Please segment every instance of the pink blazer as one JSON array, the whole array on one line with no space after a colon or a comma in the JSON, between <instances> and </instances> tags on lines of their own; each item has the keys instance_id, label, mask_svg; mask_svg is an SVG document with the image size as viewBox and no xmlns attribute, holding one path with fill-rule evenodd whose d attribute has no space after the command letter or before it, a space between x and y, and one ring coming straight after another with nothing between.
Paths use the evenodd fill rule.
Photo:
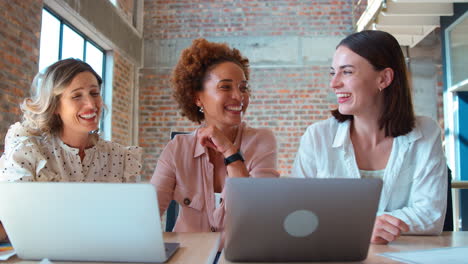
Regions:
<instances>
[{"instance_id":1,"label":"pink blazer","mask_svg":"<svg viewBox=\"0 0 468 264\"><path fill-rule=\"evenodd\" d=\"M208 149L202 146L197 139L198 128L192 134L178 135L168 143L160 156L151 182L157 190L160 214L163 214L171 200L176 200L180 206L179 215L174 228L174 232L223 232L225 211L224 202L224 189L221 195L222 199L219 207L215 209L214 188L214 166L209 160ZM252 177L279 177L276 167L277 157L277 151L276 140L272 131L265 129L256 129L248 127L245 123L241 123L234 144L241 150L244 155L246 167Z\"/></svg>"}]
</instances>

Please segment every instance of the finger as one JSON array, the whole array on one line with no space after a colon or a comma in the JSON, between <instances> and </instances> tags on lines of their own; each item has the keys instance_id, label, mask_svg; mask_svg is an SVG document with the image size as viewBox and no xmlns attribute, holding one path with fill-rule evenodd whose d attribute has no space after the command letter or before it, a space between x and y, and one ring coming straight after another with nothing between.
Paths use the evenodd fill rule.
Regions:
<instances>
[{"instance_id":1,"label":"finger","mask_svg":"<svg viewBox=\"0 0 468 264\"><path fill-rule=\"evenodd\" d=\"M396 239L400 234L400 230L395 226L394 226L386 220L384 216L378 216L375 221L371 242L381 244L390 242ZM384 241L381 240L386 240Z\"/></svg>"},{"instance_id":2,"label":"finger","mask_svg":"<svg viewBox=\"0 0 468 264\"><path fill-rule=\"evenodd\" d=\"M396 237L398 237L400 236L402 231L401 232L400 228L387 221L386 220L384 217L380 217L376 222L375 225L375 229L378 230L382 230L391 234Z\"/></svg>"},{"instance_id":3,"label":"finger","mask_svg":"<svg viewBox=\"0 0 468 264\"><path fill-rule=\"evenodd\" d=\"M398 237L399 236L401 235L401 229L400 231L399 227L395 226L392 224L388 222L386 222L386 223L382 225L382 229L391 234Z\"/></svg>"},{"instance_id":4,"label":"finger","mask_svg":"<svg viewBox=\"0 0 468 264\"><path fill-rule=\"evenodd\" d=\"M213 149L218 151L218 148L213 142L210 138L209 136L205 135L199 137L200 144L204 147L212 148Z\"/></svg>"},{"instance_id":5,"label":"finger","mask_svg":"<svg viewBox=\"0 0 468 264\"><path fill-rule=\"evenodd\" d=\"M387 242L384 243L392 242L398 237L382 229L375 232L376 233L372 236L378 237L383 240ZM381 240L380 242L382 242Z\"/></svg>"},{"instance_id":6,"label":"finger","mask_svg":"<svg viewBox=\"0 0 468 264\"><path fill-rule=\"evenodd\" d=\"M218 151L218 149L216 145L214 144L209 140L207 142L206 140L205 146L213 149L217 151Z\"/></svg>"},{"instance_id":7,"label":"finger","mask_svg":"<svg viewBox=\"0 0 468 264\"><path fill-rule=\"evenodd\" d=\"M209 137L205 136L200 139L200 144L205 147L209 147L216 148L216 146Z\"/></svg>"},{"instance_id":8,"label":"finger","mask_svg":"<svg viewBox=\"0 0 468 264\"><path fill-rule=\"evenodd\" d=\"M215 145L216 145L218 149L222 152L223 152L229 148L233 145L224 135L216 134L211 136L211 142Z\"/></svg>"},{"instance_id":9,"label":"finger","mask_svg":"<svg viewBox=\"0 0 468 264\"><path fill-rule=\"evenodd\" d=\"M391 215L385 214L386 215L382 215L383 219L388 222L394 226L395 226L403 232L408 232L409 230L409 226L402 220L398 218Z\"/></svg>"},{"instance_id":10,"label":"finger","mask_svg":"<svg viewBox=\"0 0 468 264\"><path fill-rule=\"evenodd\" d=\"M205 146L207 139L207 137L202 135L199 135L198 138L199 141L202 146Z\"/></svg>"},{"instance_id":11,"label":"finger","mask_svg":"<svg viewBox=\"0 0 468 264\"><path fill-rule=\"evenodd\" d=\"M384 245L389 243L390 242L378 236L376 236L372 235L371 242L371 243L376 244Z\"/></svg>"}]
</instances>

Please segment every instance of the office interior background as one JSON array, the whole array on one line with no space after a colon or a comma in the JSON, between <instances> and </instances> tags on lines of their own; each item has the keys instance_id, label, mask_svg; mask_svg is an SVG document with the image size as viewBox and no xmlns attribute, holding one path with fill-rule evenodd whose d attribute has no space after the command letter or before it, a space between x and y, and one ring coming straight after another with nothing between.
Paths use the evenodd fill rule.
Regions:
<instances>
[{"instance_id":1,"label":"office interior background","mask_svg":"<svg viewBox=\"0 0 468 264\"><path fill-rule=\"evenodd\" d=\"M330 117L330 110L336 107L336 98L329 84L329 69L335 47L342 38L358 30L377 29L391 32L400 42L411 75L416 113L429 116L438 121L442 128L448 164L454 180L468 180L468 62L468 0L287 0L14 0L0 0L0 138L4 138L9 126L22 119L19 104L29 93L31 83L36 73L59 59L73 57L87 61L104 79L102 92L107 109L101 124L101 137L126 145L138 145L144 148L144 166L141 179L149 180L156 165L159 155L170 138L170 131L192 131L198 126L182 118L172 98L169 83L170 73L180 54L196 38L203 37L211 41L224 42L238 49L250 59L252 96L246 119L252 127L267 127L274 131L278 142L278 167L282 176L289 175L301 136L310 124ZM456 190L454 198L455 214L455 226L468 231L468 190ZM4 141L0 140L0 152L4 150Z\"/></svg>"}]
</instances>

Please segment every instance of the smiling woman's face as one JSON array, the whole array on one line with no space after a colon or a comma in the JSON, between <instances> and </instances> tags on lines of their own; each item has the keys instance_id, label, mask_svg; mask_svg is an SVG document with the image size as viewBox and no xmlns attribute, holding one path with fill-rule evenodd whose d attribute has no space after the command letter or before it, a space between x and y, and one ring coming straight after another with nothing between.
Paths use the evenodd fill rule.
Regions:
<instances>
[{"instance_id":1,"label":"smiling woman's face","mask_svg":"<svg viewBox=\"0 0 468 264\"><path fill-rule=\"evenodd\" d=\"M232 62L224 62L215 66L207 75L207 77L203 84L203 90L197 93L196 103L199 107L203 107L204 114L207 125L214 125L221 129L238 125L241 123L243 114L245 113L249 103L249 90L247 81L243 70L236 64Z\"/></svg>"},{"instance_id":2,"label":"smiling woman's face","mask_svg":"<svg viewBox=\"0 0 468 264\"><path fill-rule=\"evenodd\" d=\"M61 95L58 106L55 113L59 115L63 123L62 132L67 132L66 134L74 135L86 134L98 128L102 105L102 99L100 93L100 88L96 77L90 72L81 72L75 76L69 85L65 89Z\"/></svg>"},{"instance_id":3,"label":"smiling woman's face","mask_svg":"<svg viewBox=\"0 0 468 264\"><path fill-rule=\"evenodd\" d=\"M382 110L382 94L379 89L383 76L381 71L376 71L368 61L345 46L340 46L335 52L330 72L331 77L330 86L334 91L337 96L337 100L339 105L339 113L346 115L359 115L371 112L380 114Z\"/></svg>"}]
</instances>

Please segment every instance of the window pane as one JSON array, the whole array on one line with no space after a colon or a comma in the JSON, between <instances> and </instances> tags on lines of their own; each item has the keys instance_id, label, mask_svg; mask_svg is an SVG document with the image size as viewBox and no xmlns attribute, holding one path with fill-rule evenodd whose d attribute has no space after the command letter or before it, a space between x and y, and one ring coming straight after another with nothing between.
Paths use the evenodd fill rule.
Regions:
<instances>
[{"instance_id":1,"label":"window pane","mask_svg":"<svg viewBox=\"0 0 468 264\"><path fill-rule=\"evenodd\" d=\"M451 85L455 85L467 79L468 79L468 73L466 69L466 63L468 60L468 14L451 30L450 35L450 49L451 57L450 55L451 69Z\"/></svg>"},{"instance_id":2,"label":"window pane","mask_svg":"<svg viewBox=\"0 0 468 264\"><path fill-rule=\"evenodd\" d=\"M103 77L102 75L103 65L104 53L91 43L90 42L86 42L86 51L85 62L87 62L96 72L99 76Z\"/></svg>"},{"instance_id":3,"label":"window pane","mask_svg":"<svg viewBox=\"0 0 468 264\"><path fill-rule=\"evenodd\" d=\"M67 25L63 25L63 31L62 54L62 59L72 58L76 58L82 60L83 60L84 45L84 41L83 37L82 37L69 27Z\"/></svg>"},{"instance_id":4,"label":"window pane","mask_svg":"<svg viewBox=\"0 0 468 264\"><path fill-rule=\"evenodd\" d=\"M40 41L40 46L39 69L41 71L59 59L59 48L60 26L60 21L47 11L43 9L42 16L41 36Z\"/></svg>"}]
</instances>

